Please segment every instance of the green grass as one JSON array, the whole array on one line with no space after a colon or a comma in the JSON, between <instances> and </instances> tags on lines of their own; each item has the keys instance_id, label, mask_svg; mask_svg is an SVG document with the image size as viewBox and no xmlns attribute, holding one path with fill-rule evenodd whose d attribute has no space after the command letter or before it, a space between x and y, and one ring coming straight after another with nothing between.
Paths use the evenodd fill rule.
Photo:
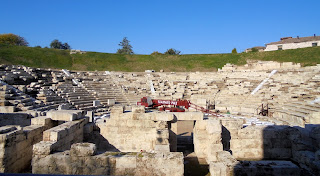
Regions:
<instances>
[{"instance_id":1,"label":"green grass","mask_svg":"<svg viewBox=\"0 0 320 176\"><path fill-rule=\"evenodd\" d=\"M320 64L320 47L312 47L308 48L304 48L288 50L273 51L269 52L245 53L241 54L241 57L246 59L259 60L268 61L289 62L300 63L304 66L309 66L317 64Z\"/></svg>"},{"instance_id":2,"label":"green grass","mask_svg":"<svg viewBox=\"0 0 320 176\"><path fill-rule=\"evenodd\" d=\"M101 70L124 71L133 72L135 71L140 72L145 70L152 69L158 71L162 69L165 71L183 72L186 71L213 71L221 67L227 63L242 64L246 64L245 60L241 59L240 54L224 54L202 55L182 55L178 56L162 55L125 55L102 53L98 53L88 52L90 53L72 55L73 59L73 69L78 70Z\"/></svg>"},{"instance_id":3,"label":"green grass","mask_svg":"<svg viewBox=\"0 0 320 176\"><path fill-rule=\"evenodd\" d=\"M69 53L69 52L63 50L59 50L46 48L35 48L31 47L19 46L6 45L0 44L0 64L4 64L25 65L26 66L46 68L67 68L67 69L71 68L72 64L72 58Z\"/></svg>"},{"instance_id":4,"label":"green grass","mask_svg":"<svg viewBox=\"0 0 320 176\"><path fill-rule=\"evenodd\" d=\"M124 55L107 53L89 52L82 54L76 54L70 55L68 51L45 48L38 48L19 46L5 45L1 44L0 47L0 64L6 64L23 65L32 67L53 68L62 69L62 68L74 70L105 71L105 70L114 71L141 72L152 69L158 71L162 69L168 72L179 72L202 71L213 71L223 67L226 63L230 63L238 65L246 64L246 60L259 60L285 62L289 62L300 63L305 66L320 64L320 47L305 48L301 49L279 51L265 52L230 54L201 54L179 55L169 56L171 55Z\"/></svg>"}]
</instances>

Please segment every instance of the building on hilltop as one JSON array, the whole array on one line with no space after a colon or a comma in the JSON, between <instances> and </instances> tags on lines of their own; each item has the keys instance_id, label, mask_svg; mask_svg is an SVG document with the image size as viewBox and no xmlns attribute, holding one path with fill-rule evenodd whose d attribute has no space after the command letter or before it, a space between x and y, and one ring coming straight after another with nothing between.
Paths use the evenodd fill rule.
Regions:
<instances>
[{"instance_id":1,"label":"building on hilltop","mask_svg":"<svg viewBox=\"0 0 320 176\"><path fill-rule=\"evenodd\" d=\"M266 49L263 51L269 51L282 50L293 49L311 47L320 46L320 36L316 36L314 33L314 36L305 37L301 37L297 36L297 38L288 37L284 37L279 40L281 41L275 42L271 42L273 43L266 44Z\"/></svg>"},{"instance_id":2,"label":"building on hilltop","mask_svg":"<svg viewBox=\"0 0 320 176\"><path fill-rule=\"evenodd\" d=\"M257 46L255 47L249 48L245 50L246 53L254 51L252 50L255 49L256 49L257 52L262 52L267 48L262 46Z\"/></svg>"},{"instance_id":3,"label":"building on hilltop","mask_svg":"<svg viewBox=\"0 0 320 176\"><path fill-rule=\"evenodd\" d=\"M76 53L83 54L87 52L79 50L72 49L71 51L70 49L70 54L78 54Z\"/></svg>"}]
</instances>

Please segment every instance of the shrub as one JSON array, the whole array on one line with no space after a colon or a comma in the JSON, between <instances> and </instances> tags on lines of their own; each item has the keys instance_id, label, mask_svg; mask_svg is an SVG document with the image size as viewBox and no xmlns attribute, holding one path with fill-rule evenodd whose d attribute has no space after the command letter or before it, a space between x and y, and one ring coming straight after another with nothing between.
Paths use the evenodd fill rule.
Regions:
<instances>
[{"instance_id":1,"label":"shrub","mask_svg":"<svg viewBox=\"0 0 320 176\"><path fill-rule=\"evenodd\" d=\"M151 55L161 55L163 54L157 51L153 51L155 52L151 53Z\"/></svg>"},{"instance_id":2,"label":"shrub","mask_svg":"<svg viewBox=\"0 0 320 176\"><path fill-rule=\"evenodd\" d=\"M179 55L181 51L176 50L176 49L171 48L167 50L164 54L173 55Z\"/></svg>"},{"instance_id":3,"label":"shrub","mask_svg":"<svg viewBox=\"0 0 320 176\"><path fill-rule=\"evenodd\" d=\"M235 47L232 51L232 54L237 54L237 51Z\"/></svg>"}]
</instances>

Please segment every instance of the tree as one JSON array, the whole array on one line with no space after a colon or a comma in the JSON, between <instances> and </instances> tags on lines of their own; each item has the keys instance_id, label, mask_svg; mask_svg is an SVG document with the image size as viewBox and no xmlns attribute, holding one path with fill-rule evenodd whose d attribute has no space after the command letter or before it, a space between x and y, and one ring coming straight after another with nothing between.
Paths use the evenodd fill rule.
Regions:
<instances>
[{"instance_id":1,"label":"tree","mask_svg":"<svg viewBox=\"0 0 320 176\"><path fill-rule=\"evenodd\" d=\"M71 48L68 43L64 43L62 46L62 49L68 50L71 49Z\"/></svg>"},{"instance_id":2,"label":"tree","mask_svg":"<svg viewBox=\"0 0 320 176\"><path fill-rule=\"evenodd\" d=\"M251 52L258 52L258 49L256 48L251 48Z\"/></svg>"},{"instance_id":3,"label":"tree","mask_svg":"<svg viewBox=\"0 0 320 176\"><path fill-rule=\"evenodd\" d=\"M62 49L67 50L71 49L70 45L67 43L62 44L59 40L56 39L54 40L50 43L50 48L58 49Z\"/></svg>"},{"instance_id":4,"label":"tree","mask_svg":"<svg viewBox=\"0 0 320 176\"><path fill-rule=\"evenodd\" d=\"M62 43L58 40L57 39L53 40L50 44L50 48L59 49L61 49L62 45Z\"/></svg>"},{"instance_id":5,"label":"tree","mask_svg":"<svg viewBox=\"0 0 320 176\"><path fill-rule=\"evenodd\" d=\"M129 43L130 41L126 38L128 37L124 37L122 41L123 42L120 42L119 46L122 46L122 48L117 50L117 53L120 54L134 54L133 49L132 51L132 47Z\"/></svg>"},{"instance_id":6,"label":"tree","mask_svg":"<svg viewBox=\"0 0 320 176\"><path fill-rule=\"evenodd\" d=\"M164 54L173 55L179 55L181 51L176 50L176 49L171 48L167 50Z\"/></svg>"},{"instance_id":7,"label":"tree","mask_svg":"<svg viewBox=\"0 0 320 176\"><path fill-rule=\"evenodd\" d=\"M237 54L237 51L235 47L232 51L232 54Z\"/></svg>"},{"instance_id":8,"label":"tree","mask_svg":"<svg viewBox=\"0 0 320 176\"><path fill-rule=\"evenodd\" d=\"M8 44L12 45L23 46L28 46L28 42L24 39L26 38L21 37L21 36L10 33L8 34L0 34L0 43Z\"/></svg>"}]
</instances>

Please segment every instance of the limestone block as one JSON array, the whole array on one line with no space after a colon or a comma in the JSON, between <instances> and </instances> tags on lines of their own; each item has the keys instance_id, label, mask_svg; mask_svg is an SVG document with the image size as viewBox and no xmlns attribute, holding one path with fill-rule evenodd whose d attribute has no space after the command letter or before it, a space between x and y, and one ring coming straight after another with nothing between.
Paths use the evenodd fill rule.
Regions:
<instances>
[{"instance_id":1,"label":"limestone block","mask_svg":"<svg viewBox=\"0 0 320 176\"><path fill-rule=\"evenodd\" d=\"M0 134L2 134L7 133L18 129L17 128L16 126L2 126L4 127L0 127Z\"/></svg>"},{"instance_id":2,"label":"limestone block","mask_svg":"<svg viewBox=\"0 0 320 176\"><path fill-rule=\"evenodd\" d=\"M131 169L131 168L135 169L137 165L137 162L136 157L131 155L132 156L124 155L120 157L117 157L116 160L116 169Z\"/></svg>"},{"instance_id":3,"label":"limestone block","mask_svg":"<svg viewBox=\"0 0 320 176\"><path fill-rule=\"evenodd\" d=\"M213 133L209 134L206 135L208 135L207 140L211 142L213 144L217 144L221 143L222 139L221 133Z\"/></svg>"},{"instance_id":4,"label":"limestone block","mask_svg":"<svg viewBox=\"0 0 320 176\"><path fill-rule=\"evenodd\" d=\"M157 121L155 124L157 129L160 130L161 129L165 129L165 131L168 127L168 123L165 121ZM152 122L149 126L153 127L151 126L152 124Z\"/></svg>"},{"instance_id":5,"label":"limestone block","mask_svg":"<svg viewBox=\"0 0 320 176\"><path fill-rule=\"evenodd\" d=\"M263 148L265 144L263 140L259 139L234 139L232 138L230 142L230 149L233 150L231 149L252 148Z\"/></svg>"},{"instance_id":6,"label":"limestone block","mask_svg":"<svg viewBox=\"0 0 320 176\"><path fill-rule=\"evenodd\" d=\"M207 162L209 163L211 161L218 161L217 155L219 151L220 152L223 151L223 146L220 142L220 144L210 144L210 145L207 151L208 152L207 155Z\"/></svg>"},{"instance_id":7,"label":"limestone block","mask_svg":"<svg viewBox=\"0 0 320 176\"><path fill-rule=\"evenodd\" d=\"M61 104L58 106L58 110L68 110L70 108L69 105L70 104Z\"/></svg>"},{"instance_id":8,"label":"limestone block","mask_svg":"<svg viewBox=\"0 0 320 176\"><path fill-rule=\"evenodd\" d=\"M207 120L207 123L206 130L208 133L209 134L216 133L220 133L220 135L222 131L222 127L220 121L221 120L215 119L209 119L211 120Z\"/></svg>"},{"instance_id":9,"label":"limestone block","mask_svg":"<svg viewBox=\"0 0 320 176\"><path fill-rule=\"evenodd\" d=\"M231 153L227 151L219 151L221 152L217 152L217 156L218 160L229 166L232 165L237 162L237 161Z\"/></svg>"},{"instance_id":10,"label":"limestone block","mask_svg":"<svg viewBox=\"0 0 320 176\"><path fill-rule=\"evenodd\" d=\"M54 147L55 142L51 141L41 141L38 143L33 145L33 154L36 155L48 155L53 151L55 146Z\"/></svg>"},{"instance_id":11,"label":"limestone block","mask_svg":"<svg viewBox=\"0 0 320 176\"><path fill-rule=\"evenodd\" d=\"M236 159L241 160L250 160L254 159L255 160L259 160L264 158L264 150L261 148L243 148L239 149L232 149L232 154Z\"/></svg>"},{"instance_id":12,"label":"limestone block","mask_svg":"<svg viewBox=\"0 0 320 176\"><path fill-rule=\"evenodd\" d=\"M89 119L89 122L93 122L94 118L94 112L92 111L87 111L86 115Z\"/></svg>"},{"instance_id":13,"label":"limestone block","mask_svg":"<svg viewBox=\"0 0 320 176\"><path fill-rule=\"evenodd\" d=\"M155 144L158 145L165 145L169 144L169 142L168 138L156 138L156 140Z\"/></svg>"},{"instance_id":14,"label":"limestone block","mask_svg":"<svg viewBox=\"0 0 320 176\"><path fill-rule=\"evenodd\" d=\"M52 125L52 121L51 118L50 118L46 116L41 116L33 118L31 120L31 125L39 125L46 126L50 126Z\"/></svg>"},{"instance_id":15,"label":"limestone block","mask_svg":"<svg viewBox=\"0 0 320 176\"><path fill-rule=\"evenodd\" d=\"M86 134L89 134L93 132L94 128L94 124L93 123L89 123L84 126L84 131L82 131Z\"/></svg>"},{"instance_id":16,"label":"limestone block","mask_svg":"<svg viewBox=\"0 0 320 176\"><path fill-rule=\"evenodd\" d=\"M83 127L86 123L86 121L85 119L81 119L81 120L72 121L64 123L58 126L51 128L50 129L43 132L43 140L46 141L53 141L62 143L66 143L69 144L64 146L67 147L70 145L70 142L73 143L82 141L83 135Z\"/></svg>"},{"instance_id":17,"label":"limestone block","mask_svg":"<svg viewBox=\"0 0 320 176\"><path fill-rule=\"evenodd\" d=\"M263 131L265 127L266 126L249 126L240 130L238 130L238 137L242 139L254 139L252 138L259 139L263 139L263 133L264 135Z\"/></svg>"},{"instance_id":18,"label":"limestone block","mask_svg":"<svg viewBox=\"0 0 320 176\"><path fill-rule=\"evenodd\" d=\"M170 145L168 144L166 145L155 145L154 151L155 149L155 151L166 152L170 152Z\"/></svg>"},{"instance_id":19,"label":"limestone block","mask_svg":"<svg viewBox=\"0 0 320 176\"><path fill-rule=\"evenodd\" d=\"M114 106L111 108L110 115L111 118L116 118L123 114L124 112L124 106L116 105L118 106Z\"/></svg>"},{"instance_id":20,"label":"limestone block","mask_svg":"<svg viewBox=\"0 0 320 176\"><path fill-rule=\"evenodd\" d=\"M243 161L234 166L234 175L289 175L296 176L300 175L300 168L296 165L289 161L278 161L270 160L268 161Z\"/></svg>"},{"instance_id":21,"label":"limestone block","mask_svg":"<svg viewBox=\"0 0 320 176\"><path fill-rule=\"evenodd\" d=\"M230 170L231 171L226 165L221 162L210 162L209 165L210 175L213 176L223 176L232 175L234 174L230 174Z\"/></svg>"},{"instance_id":22,"label":"limestone block","mask_svg":"<svg viewBox=\"0 0 320 176\"><path fill-rule=\"evenodd\" d=\"M167 129L157 129L157 133L156 134L157 138L164 138L169 139L169 130Z\"/></svg>"},{"instance_id":23,"label":"limestone block","mask_svg":"<svg viewBox=\"0 0 320 176\"><path fill-rule=\"evenodd\" d=\"M309 123L312 124L320 124L320 112L314 112L311 114L310 121Z\"/></svg>"},{"instance_id":24,"label":"limestone block","mask_svg":"<svg viewBox=\"0 0 320 176\"><path fill-rule=\"evenodd\" d=\"M201 112L169 112L167 113L173 114L174 114L174 115L177 119L178 120L203 120L203 113Z\"/></svg>"},{"instance_id":25,"label":"limestone block","mask_svg":"<svg viewBox=\"0 0 320 176\"><path fill-rule=\"evenodd\" d=\"M143 106L133 105L132 108L132 112L135 113L145 113L145 107Z\"/></svg>"},{"instance_id":26,"label":"limestone block","mask_svg":"<svg viewBox=\"0 0 320 176\"><path fill-rule=\"evenodd\" d=\"M207 121L205 120L199 120L197 121L196 121L195 125L195 129L200 130L206 130L207 125Z\"/></svg>"},{"instance_id":27,"label":"limestone block","mask_svg":"<svg viewBox=\"0 0 320 176\"><path fill-rule=\"evenodd\" d=\"M111 106L115 105L115 99L108 99L107 103L110 107Z\"/></svg>"},{"instance_id":28,"label":"limestone block","mask_svg":"<svg viewBox=\"0 0 320 176\"><path fill-rule=\"evenodd\" d=\"M74 143L76 144L72 144L70 151L71 156L91 156L95 155L96 151L96 145L92 143Z\"/></svg>"},{"instance_id":29,"label":"limestone block","mask_svg":"<svg viewBox=\"0 0 320 176\"><path fill-rule=\"evenodd\" d=\"M93 102L93 106L99 106L101 104L99 100L94 100Z\"/></svg>"},{"instance_id":30,"label":"limestone block","mask_svg":"<svg viewBox=\"0 0 320 176\"><path fill-rule=\"evenodd\" d=\"M83 111L81 110L61 110L55 111L57 110L53 110L48 112L47 113L47 117L51 118L52 120L67 121L73 121L79 119L81 119L83 116Z\"/></svg>"},{"instance_id":31,"label":"limestone block","mask_svg":"<svg viewBox=\"0 0 320 176\"><path fill-rule=\"evenodd\" d=\"M151 112L153 113L148 113L146 114L150 114L151 118L150 116L150 120L159 121L170 121L174 120L174 116L172 114L164 112Z\"/></svg>"},{"instance_id":32,"label":"limestone block","mask_svg":"<svg viewBox=\"0 0 320 176\"><path fill-rule=\"evenodd\" d=\"M0 106L0 112L3 113L11 113L15 112L15 106Z\"/></svg>"},{"instance_id":33,"label":"limestone block","mask_svg":"<svg viewBox=\"0 0 320 176\"><path fill-rule=\"evenodd\" d=\"M265 148L264 151L264 158L268 158L271 159L275 158L280 159L290 159L292 156L292 152L291 148Z\"/></svg>"}]
</instances>

